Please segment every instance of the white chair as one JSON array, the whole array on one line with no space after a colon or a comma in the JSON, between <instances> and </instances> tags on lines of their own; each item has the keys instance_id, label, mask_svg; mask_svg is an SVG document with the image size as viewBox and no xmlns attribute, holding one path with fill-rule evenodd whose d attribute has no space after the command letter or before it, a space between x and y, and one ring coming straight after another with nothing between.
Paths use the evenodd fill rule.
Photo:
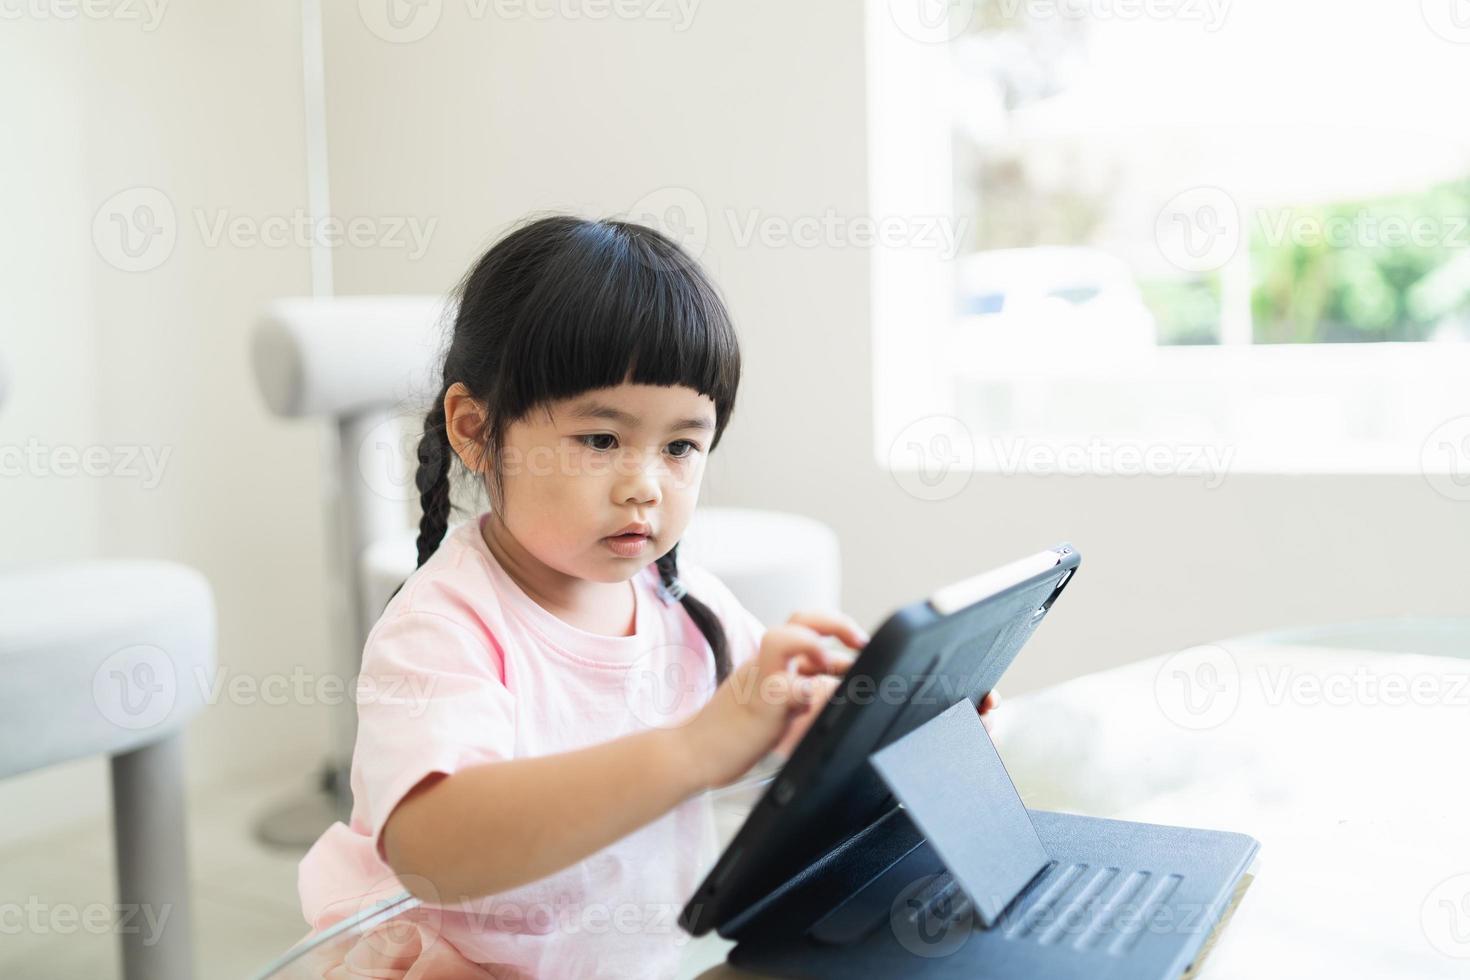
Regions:
<instances>
[{"instance_id":1,"label":"white chair","mask_svg":"<svg viewBox=\"0 0 1470 980\"><path fill-rule=\"evenodd\" d=\"M145 930L119 930L126 980L184 980L194 976L186 849L183 773L183 727L203 707L215 661L215 612L211 589L198 571L166 561L106 561L8 565L0 573L0 666L6 679L0 690L0 779L99 754L110 757L119 908L152 909L165 923L161 936L150 945Z\"/></svg>"},{"instance_id":2,"label":"white chair","mask_svg":"<svg viewBox=\"0 0 1470 980\"><path fill-rule=\"evenodd\" d=\"M150 909L166 924L154 943L143 930L119 929L125 980L185 980L195 975L184 826L184 724L201 710L215 663L215 599L201 573L166 561L55 561L0 566L0 779L100 754L112 760L113 831L118 859L118 904L121 909ZM7 377L0 362L0 404L4 401Z\"/></svg>"},{"instance_id":3,"label":"white chair","mask_svg":"<svg viewBox=\"0 0 1470 980\"><path fill-rule=\"evenodd\" d=\"M252 363L257 384L268 407L280 417L328 419L332 423L325 446L325 490L331 573L328 595L337 605L334 617L336 673L348 680L356 676L365 637L383 606L364 602L359 571L362 553L375 541L407 533L412 501L417 499L412 461L415 434L405 430L404 421L421 423L425 393L437 363L448 304L439 296L364 296L328 299L290 298L271 303L263 312L252 336ZM334 820L347 818L351 803L347 779L356 726L355 706L349 699L333 714L333 737L318 793L267 814L256 830L267 843L305 848Z\"/></svg>"},{"instance_id":4,"label":"white chair","mask_svg":"<svg viewBox=\"0 0 1470 980\"><path fill-rule=\"evenodd\" d=\"M0 754L0 779L102 754L110 758L119 909L150 910L165 924L154 942L142 929L118 929L125 980L186 980L194 975L186 847L183 772L183 728L203 708L215 660L215 608L209 584L197 571L168 561L99 561L10 563L0 566Z\"/></svg>"}]
</instances>

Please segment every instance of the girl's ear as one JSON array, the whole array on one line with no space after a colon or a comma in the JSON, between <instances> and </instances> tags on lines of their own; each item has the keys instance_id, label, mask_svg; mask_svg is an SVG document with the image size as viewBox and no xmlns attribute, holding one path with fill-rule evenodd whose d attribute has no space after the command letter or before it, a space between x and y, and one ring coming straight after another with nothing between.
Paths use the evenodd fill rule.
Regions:
<instances>
[{"instance_id":1,"label":"girl's ear","mask_svg":"<svg viewBox=\"0 0 1470 980\"><path fill-rule=\"evenodd\" d=\"M473 473L485 473L484 447L482 440L485 430L485 409L482 403L471 395L463 383L455 381L446 391L443 404L446 434L449 444L464 465Z\"/></svg>"}]
</instances>

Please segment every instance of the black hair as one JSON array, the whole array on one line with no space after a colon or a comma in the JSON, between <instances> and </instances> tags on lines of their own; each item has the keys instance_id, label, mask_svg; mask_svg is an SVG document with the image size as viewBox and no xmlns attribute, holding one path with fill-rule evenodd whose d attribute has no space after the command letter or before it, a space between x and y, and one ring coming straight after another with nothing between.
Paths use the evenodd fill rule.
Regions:
<instances>
[{"instance_id":1,"label":"black hair","mask_svg":"<svg viewBox=\"0 0 1470 980\"><path fill-rule=\"evenodd\" d=\"M443 363L438 394L424 421L415 480L423 510L417 544L419 568L435 553L447 531L451 509L450 474L455 459L446 430L444 399L451 385L461 382L486 411L479 441L491 463L486 489L493 510L504 510L500 448L508 425L552 402L623 383L689 387L713 400L717 417L709 450L717 446L732 413L741 370L738 342L727 310L716 289L691 256L661 232L635 223L554 215L523 223L492 246L471 269L457 289L459 304ZM718 618L708 606L686 591L679 601L711 646L718 683L730 672L729 644ZM663 587L679 594L677 544L656 561Z\"/></svg>"}]
</instances>

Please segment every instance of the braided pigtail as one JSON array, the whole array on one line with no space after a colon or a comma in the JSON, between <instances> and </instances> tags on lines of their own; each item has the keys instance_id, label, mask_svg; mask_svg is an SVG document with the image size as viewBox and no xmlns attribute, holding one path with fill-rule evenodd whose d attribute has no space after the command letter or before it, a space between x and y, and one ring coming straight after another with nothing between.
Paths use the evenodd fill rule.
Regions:
<instances>
[{"instance_id":1,"label":"braided pigtail","mask_svg":"<svg viewBox=\"0 0 1470 980\"><path fill-rule=\"evenodd\" d=\"M665 590L677 598L711 646L715 666L716 684L720 683L729 675L731 668L728 641L721 623L712 609L689 593L678 576L677 559L678 543L668 553L655 561Z\"/></svg>"},{"instance_id":2,"label":"braided pigtail","mask_svg":"<svg viewBox=\"0 0 1470 980\"><path fill-rule=\"evenodd\" d=\"M418 464L415 480L419 491L422 513L417 541L417 567L422 567L437 549L446 535L451 508L450 489L450 466L451 448L448 441L443 400L445 392L441 392L440 396L425 418L422 435L417 448ZM390 598L397 595L405 583L400 583Z\"/></svg>"},{"instance_id":3,"label":"braided pigtail","mask_svg":"<svg viewBox=\"0 0 1470 980\"><path fill-rule=\"evenodd\" d=\"M419 463L416 475L416 486L419 491L422 514L417 542L417 567L422 567L438 548L446 534L451 507L449 478L451 450L447 434L443 401L446 392L442 392L426 417L417 453Z\"/></svg>"}]
</instances>

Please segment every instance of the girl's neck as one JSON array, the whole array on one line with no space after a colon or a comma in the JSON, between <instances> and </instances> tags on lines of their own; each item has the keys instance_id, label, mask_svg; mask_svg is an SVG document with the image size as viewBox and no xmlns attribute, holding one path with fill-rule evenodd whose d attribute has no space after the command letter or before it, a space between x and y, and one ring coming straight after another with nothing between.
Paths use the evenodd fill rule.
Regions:
<instances>
[{"instance_id":1,"label":"girl's neck","mask_svg":"<svg viewBox=\"0 0 1470 980\"><path fill-rule=\"evenodd\" d=\"M567 575L541 562L514 537L493 512L481 525L483 539L501 567L529 597L544 609L571 625L589 632L612 636L633 636L636 628L636 593L633 583L601 583Z\"/></svg>"}]
</instances>

